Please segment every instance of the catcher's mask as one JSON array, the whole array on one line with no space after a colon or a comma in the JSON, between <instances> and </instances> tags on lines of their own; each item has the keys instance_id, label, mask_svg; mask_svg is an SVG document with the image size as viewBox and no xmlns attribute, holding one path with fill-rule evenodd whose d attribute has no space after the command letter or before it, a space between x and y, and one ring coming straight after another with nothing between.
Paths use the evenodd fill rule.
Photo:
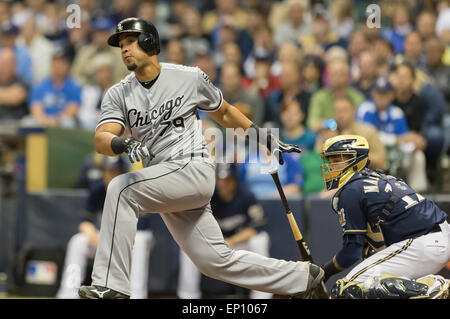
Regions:
<instances>
[{"instance_id":1,"label":"catcher's mask","mask_svg":"<svg viewBox=\"0 0 450 319\"><path fill-rule=\"evenodd\" d=\"M324 162L320 167L326 190L330 190L341 187L357 172L361 171L368 163L369 144L364 137L356 135L340 135L326 140L322 147L321 157Z\"/></svg>"}]
</instances>

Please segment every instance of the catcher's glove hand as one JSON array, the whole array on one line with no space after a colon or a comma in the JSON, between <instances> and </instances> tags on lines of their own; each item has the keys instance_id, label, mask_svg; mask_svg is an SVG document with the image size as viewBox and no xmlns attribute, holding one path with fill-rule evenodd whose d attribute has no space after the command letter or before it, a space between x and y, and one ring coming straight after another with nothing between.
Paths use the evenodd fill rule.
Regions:
<instances>
[{"instance_id":1,"label":"catcher's glove hand","mask_svg":"<svg viewBox=\"0 0 450 319\"><path fill-rule=\"evenodd\" d=\"M140 162L143 158L150 157L150 153L148 150L147 146L144 145L139 141L131 137L124 138L118 137L114 137L111 143L111 148L115 154L120 154L124 152L127 153L131 163Z\"/></svg>"}]
</instances>

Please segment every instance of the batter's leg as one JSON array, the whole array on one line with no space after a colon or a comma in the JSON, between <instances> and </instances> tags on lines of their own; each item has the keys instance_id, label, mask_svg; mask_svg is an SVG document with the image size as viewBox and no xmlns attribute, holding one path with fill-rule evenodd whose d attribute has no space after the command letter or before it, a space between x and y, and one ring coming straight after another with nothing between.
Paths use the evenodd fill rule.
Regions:
<instances>
[{"instance_id":1,"label":"batter's leg","mask_svg":"<svg viewBox=\"0 0 450 319\"><path fill-rule=\"evenodd\" d=\"M219 226L212 213L209 205L196 211L160 214L175 240L191 259L200 271L207 276L249 289L263 291L283 295L292 295L306 291L309 275L309 264L304 262L296 262L270 258L248 251L230 249L226 244Z\"/></svg>"},{"instance_id":2,"label":"batter's leg","mask_svg":"<svg viewBox=\"0 0 450 319\"><path fill-rule=\"evenodd\" d=\"M150 167L120 175L112 180L108 186L102 217L98 247L95 258L92 279L92 285L108 288L129 296L130 292L130 274L132 254L132 249L137 229L138 217L140 213L162 213L188 210L204 206L208 203L214 189L215 178L213 165L207 164L201 164L171 162L158 164Z\"/></svg>"}]
</instances>

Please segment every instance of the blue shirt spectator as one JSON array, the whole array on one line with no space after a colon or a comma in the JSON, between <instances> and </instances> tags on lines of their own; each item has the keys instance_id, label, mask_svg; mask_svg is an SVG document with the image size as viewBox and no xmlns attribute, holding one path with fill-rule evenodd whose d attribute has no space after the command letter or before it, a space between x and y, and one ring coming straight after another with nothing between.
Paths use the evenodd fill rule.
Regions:
<instances>
[{"instance_id":1,"label":"blue shirt spectator","mask_svg":"<svg viewBox=\"0 0 450 319\"><path fill-rule=\"evenodd\" d=\"M72 127L76 125L76 119L79 107L81 103L81 87L68 75L70 67L70 62L65 54L57 51L52 59L51 70L51 76L45 79L31 90L29 105L30 105L30 113L35 119L39 125L46 126L65 126Z\"/></svg>"},{"instance_id":2,"label":"blue shirt spectator","mask_svg":"<svg viewBox=\"0 0 450 319\"><path fill-rule=\"evenodd\" d=\"M386 110L380 111L376 109L375 103L371 100L367 100L358 107L356 116L359 121L370 124L374 126L381 132L388 133L386 134L402 135L408 132L408 127L406 118L402 110L398 107L392 104L389 105Z\"/></svg>"},{"instance_id":3,"label":"blue shirt spectator","mask_svg":"<svg viewBox=\"0 0 450 319\"><path fill-rule=\"evenodd\" d=\"M15 54L16 60L16 74L21 78L29 85L32 83L33 76L32 69L32 61L31 56L28 50L25 46L20 46L15 44L17 37L19 33L19 29L14 25L10 23L6 23L1 26L0 37L1 40L0 45L0 51L5 47L9 47L13 48Z\"/></svg>"}]
</instances>

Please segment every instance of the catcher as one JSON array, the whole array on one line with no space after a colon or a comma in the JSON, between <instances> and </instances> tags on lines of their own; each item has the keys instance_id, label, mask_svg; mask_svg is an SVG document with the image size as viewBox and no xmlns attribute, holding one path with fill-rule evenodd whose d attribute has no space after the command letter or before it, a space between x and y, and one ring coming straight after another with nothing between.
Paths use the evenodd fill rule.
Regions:
<instances>
[{"instance_id":1,"label":"catcher","mask_svg":"<svg viewBox=\"0 0 450 319\"><path fill-rule=\"evenodd\" d=\"M338 216L343 230L343 247L328 263L322 266L325 272L325 280L351 266L363 257L363 261L356 265L345 278L339 279L331 290L331 298L360 299L444 299L449 297L449 281L440 276L432 275L440 271L450 259L450 227L447 222L447 214L437 207L434 202L417 193L403 181L380 171L368 169L369 144L365 138L357 135L340 135L324 141L321 155L324 163L321 167L326 190L338 189L332 200L332 207Z\"/></svg>"}]
</instances>

